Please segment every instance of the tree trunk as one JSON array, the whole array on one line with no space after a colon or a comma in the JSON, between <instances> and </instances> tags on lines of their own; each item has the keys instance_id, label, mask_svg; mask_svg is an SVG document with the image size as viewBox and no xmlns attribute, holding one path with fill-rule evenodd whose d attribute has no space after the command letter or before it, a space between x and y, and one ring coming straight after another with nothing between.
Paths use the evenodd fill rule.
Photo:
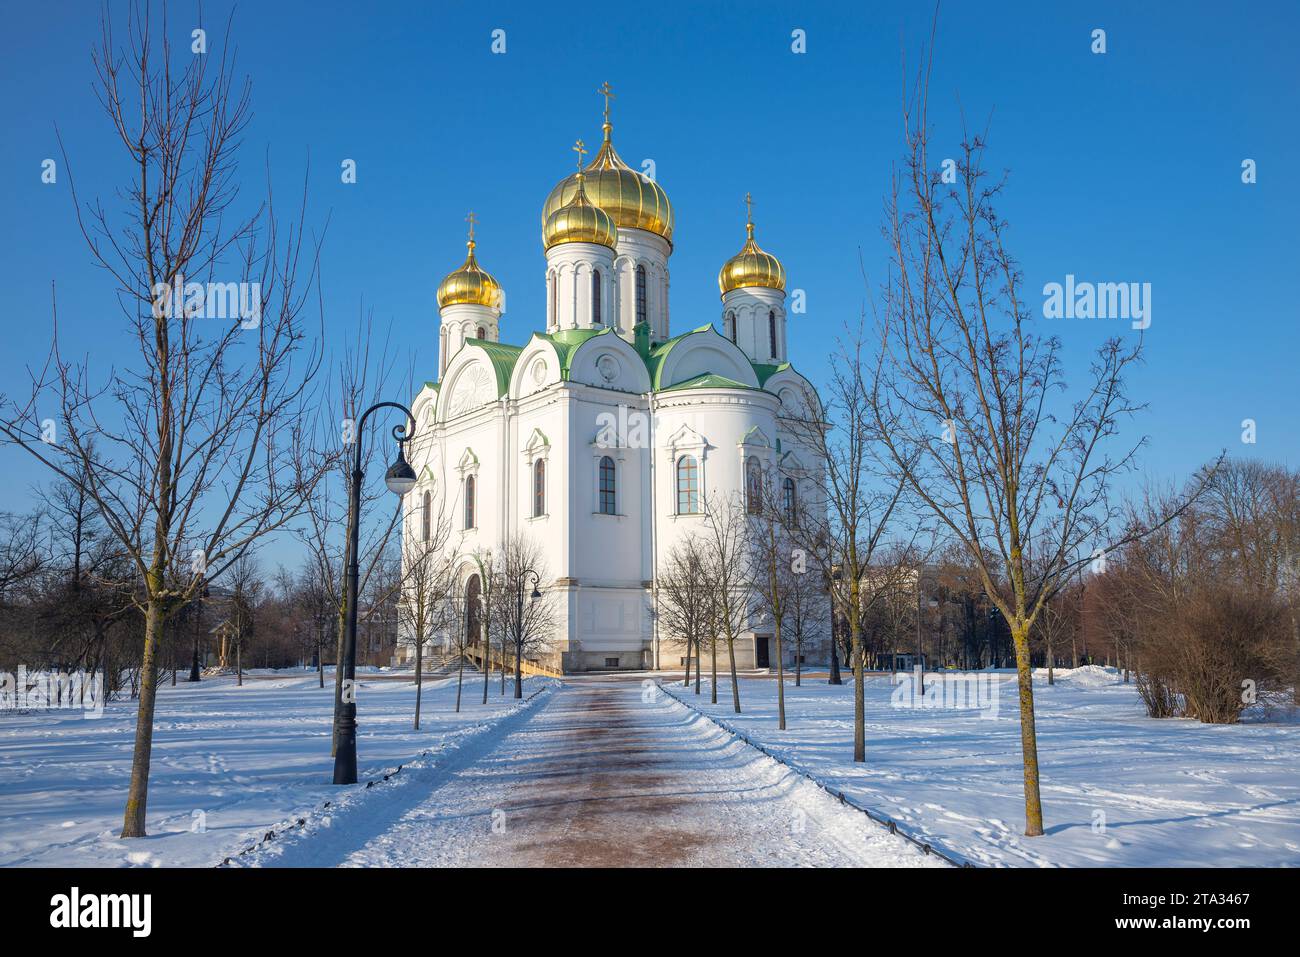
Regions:
<instances>
[{"instance_id":1,"label":"tree trunk","mask_svg":"<svg viewBox=\"0 0 1300 957\"><path fill-rule=\"evenodd\" d=\"M831 654L829 675L828 678L828 685L842 685L842 680L838 655L838 642L832 634L830 646Z\"/></svg>"},{"instance_id":2,"label":"tree trunk","mask_svg":"<svg viewBox=\"0 0 1300 957\"><path fill-rule=\"evenodd\" d=\"M717 672L716 635L711 636L711 703L716 705L718 701L717 694Z\"/></svg>"},{"instance_id":3,"label":"tree trunk","mask_svg":"<svg viewBox=\"0 0 1300 957\"><path fill-rule=\"evenodd\" d=\"M344 650L344 635L346 628L346 604L340 606L337 634L334 691L334 699L335 716L331 755L335 755L337 751L338 737L338 718L341 714L342 704L342 690L343 670L342 665Z\"/></svg>"},{"instance_id":4,"label":"tree trunk","mask_svg":"<svg viewBox=\"0 0 1300 957\"><path fill-rule=\"evenodd\" d=\"M503 635L501 644L502 660L500 664L500 689L499 694L504 697L506 685L507 640L505 636L506 629L503 627Z\"/></svg>"},{"instance_id":5,"label":"tree trunk","mask_svg":"<svg viewBox=\"0 0 1300 957\"><path fill-rule=\"evenodd\" d=\"M1012 639L1016 655L1021 725L1026 821L1025 836L1040 836L1044 834L1040 791L1031 667L1027 628L1022 622L1012 625Z\"/></svg>"},{"instance_id":6,"label":"tree trunk","mask_svg":"<svg viewBox=\"0 0 1300 957\"><path fill-rule=\"evenodd\" d=\"M1047 658L1048 684L1050 686L1054 685L1054 659L1051 641L1049 637L1046 644Z\"/></svg>"},{"instance_id":7,"label":"tree trunk","mask_svg":"<svg viewBox=\"0 0 1300 957\"><path fill-rule=\"evenodd\" d=\"M242 687L242 638L236 644L237 686Z\"/></svg>"},{"instance_id":8,"label":"tree trunk","mask_svg":"<svg viewBox=\"0 0 1300 957\"><path fill-rule=\"evenodd\" d=\"M685 673L683 687L690 687L691 663L691 643L688 637L686 644L687 655L686 656Z\"/></svg>"},{"instance_id":9,"label":"tree trunk","mask_svg":"<svg viewBox=\"0 0 1300 957\"><path fill-rule=\"evenodd\" d=\"M735 661L734 648L734 639L728 636L727 642L733 699L734 713L738 714L741 713L741 707L738 686L738 679Z\"/></svg>"},{"instance_id":10,"label":"tree trunk","mask_svg":"<svg viewBox=\"0 0 1300 957\"><path fill-rule=\"evenodd\" d=\"M773 640L777 662L778 680L778 706L779 730L786 730L786 720L784 694L784 677L780 619L776 616L775 620Z\"/></svg>"},{"instance_id":11,"label":"tree trunk","mask_svg":"<svg viewBox=\"0 0 1300 957\"><path fill-rule=\"evenodd\" d=\"M860 587L858 579L854 577L849 584L849 596L850 602L848 618L850 633L850 650L854 680L854 763L865 763L865 704L864 667L860 618Z\"/></svg>"},{"instance_id":12,"label":"tree trunk","mask_svg":"<svg viewBox=\"0 0 1300 957\"><path fill-rule=\"evenodd\" d=\"M121 838L146 837L146 810L156 692L156 661L157 643L163 620L159 599L152 598L147 601L145 617L145 632L137 722L131 773ZM161 590L163 574L160 569L150 571L150 590Z\"/></svg>"},{"instance_id":13,"label":"tree trunk","mask_svg":"<svg viewBox=\"0 0 1300 957\"><path fill-rule=\"evenodd\" d=\"M514 699L522 699L522 673L521 669L522 649L522 640L516 644L515 664Z\"/></svg>"},{"instance_id":14,"label":"tree trunk","mask_svg":"<svg viewBox=\"0 0 1300 957\"><path fill-rule=\"evenodd\" d=\"M801 671L803 643L802 635L797 633L795 642L796 658L796 679L795 683L796 687L801 687Z\"/></svg>"},{"instance_id":15,"label":"tree trunk","mask_svg":"<svg viewBox=\"0 0 1300 957\"><path fill-rule=\"evenodd\" d=\"M414 722L413 729L418 731L420 727L420 718L422 687L422 654L423 636L417 633L416 637L415 664L415 675L416 693Z\"/></svg>"},{"instance_id":16,"label":"tree trunk","mask_svg":"<svg viewBox=\"0 0 1300 957\"><path fill-rule=\"evenodd\" d=\"M696 663L695 664L695 685L694 692L697 696L701 694L702 651L700 638L697 636L694 643ZM688 647L688 657L689 655L689 645Z\"/></svg>"},{"instance_id":17,"label":"tree trunk","mask_svg":"<svg viewBox=\"0 0 1300 957\"><path fill-rule=\"evenodd\" d=\"M464 660L464 654L459 655L458 674L458 678L457 693L455 711L459 713L461 702L461 698L463 682Z\"/></svg>"}]
</instances>

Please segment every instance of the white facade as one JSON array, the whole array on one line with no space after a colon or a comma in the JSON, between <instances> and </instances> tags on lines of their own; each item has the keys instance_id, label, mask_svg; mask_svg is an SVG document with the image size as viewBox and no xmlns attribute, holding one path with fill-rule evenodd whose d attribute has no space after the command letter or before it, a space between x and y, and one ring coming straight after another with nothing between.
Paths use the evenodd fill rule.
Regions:
<instances>
[{"instance_id":1,"label":"white facade","mask_svg":"<svg viewBox=\"0 0 1300 957\"><path fill-rule=\"evenodd\" d=\"M807 473L814 462L779 425L779 411L811 386L786 363L784 292L750 287L727 292L718 318L727 335L711 324L670 338L668 261L673 245L660 234L619 225L616 248L578 241L552 246L545 255L546 315L529 341L518 347L497 342L499 314L489 306L456 305L443 308L438 382L427 384L413 400L417 435L406 451L420 482L405 498L404 546L421 534L425 500L450 517L454 546L465 556L523 534L541 546L547 571L541 586L557 595L564 623L553 644L553 660L567 671L679 667L682 650L656 631L655 568L680 538L701 531L702 516L678 511L677 464L686 455L696 460L699 500L741 493L747 458L795 479L802 497L814 495ZM742 666L765 658L767 636L758 625L737 648ZM544 462L544 501L534 497L535 462ZM602 465L614 477L613 501L601 495Z\"/></svg>"}]
</instances>

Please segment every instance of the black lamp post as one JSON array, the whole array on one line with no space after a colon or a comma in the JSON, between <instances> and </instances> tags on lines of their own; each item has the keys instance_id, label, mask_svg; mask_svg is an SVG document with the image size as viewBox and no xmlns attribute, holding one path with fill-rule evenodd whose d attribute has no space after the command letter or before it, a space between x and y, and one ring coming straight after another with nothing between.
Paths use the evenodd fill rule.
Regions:
<instances>
[{"instance_id":1,"label":"black lamp post","mask_svg":"<svg viewBox=\"0 0 1300 957\"><path fill-rule=\"evenodd\" d=\"M343 670L344 697L338 715L338 730L333 782L337 785L355 784L357 780L355 677L357 618L360 488L363 477L361 448L365 423L370 414L382 408L393 408L403 411L410 424L409 434L406 422L393 427L392 434L398 445L398 457L385 473L385 482L389 490L400 496L410 491L417 483L417 475L404 458L404 444L413 437L415 429L414 417L405 406L394 402L379 402L367 409L360 418L355 435L355 455L350 487L346 581L347 614L343 660L339 665Z\"/></svg>"},{"instance_id":2,"label":"black lamp post","mask_svg":"<svg viewBox=\"0 0 1300 957\"><path fill-rule=\"evenodd\" d=\"M522 698L522 683L521 666L524 620L524 586L528 576L533 576L533 587L530 597L530 601L536 601L542 597L539 591L540 577L536 571L528 567L520 575L517 592L517 609L515 651L516 655L515 698Z\"/></svg>"}]
</instances>

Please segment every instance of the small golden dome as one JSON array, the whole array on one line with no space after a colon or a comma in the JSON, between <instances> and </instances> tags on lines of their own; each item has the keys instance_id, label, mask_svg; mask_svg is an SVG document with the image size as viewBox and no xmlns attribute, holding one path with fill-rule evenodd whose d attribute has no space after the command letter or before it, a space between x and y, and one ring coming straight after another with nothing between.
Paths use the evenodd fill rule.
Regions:
<instances>
[{"instance_id":1,"label":"small golden dome","mask_svg":"<svg viewBox=\"0 0 1300 957\"><path fill-rule=\"evenodd\" d=\"M474 251L476 244L471 237L467 243L467 258L462 266L445 277L439 285L437 292L437 300L440 309L454 304L470 304L500 308L501 288L497 281L477 264Z\"/></svg>"},{"instance_id":2,"label":"small golden dome","mask_svg":"<svg viewBox=\"0 0 1300 957\"><path fill-rule=\"evenodd\" d=\"M629 168L619 156L611 142L611 126L607 119L603 126L604 142L591 163L582 170L586 178L585 190L590 201L611 215L618 228L638 228L654 233L671 242L673 227L673 212L666 193L656 182ZM545 202L542 213L543 223L557 210L572 201L577 191L577 173L571 174L554 187Z\"/></svg>"},{"instance_id":3,"label":"small golden dome","mask_svg":"<svg viewBox=\"0 0 1300 957\"><path fill-rule=\"evenodd\" d=\"M754 226L751 215L747 222L747 240L741 250L727 261L719 272L718 281L722 296L735 289L745 287L763 287L785 291L785 270L776 257L760 248L754 240ZM747 206L752 205L748 193L746 199Z\"/></svg>"},{"instance_id":4,"label":"small golden dome","mask_svg":"<svg viewBox=\"0 0 1300 957\"><path fill-rule=\"evenodd\" d=\"M543 226L543 243L545 251L564 243L582 242L593 243L615 248L617 239L617 227L614 219L607 211L589 201L585 191L583 174L577 173L575 191L570 201L554 210L545 218Z\"/></svg>"}]
</instances>

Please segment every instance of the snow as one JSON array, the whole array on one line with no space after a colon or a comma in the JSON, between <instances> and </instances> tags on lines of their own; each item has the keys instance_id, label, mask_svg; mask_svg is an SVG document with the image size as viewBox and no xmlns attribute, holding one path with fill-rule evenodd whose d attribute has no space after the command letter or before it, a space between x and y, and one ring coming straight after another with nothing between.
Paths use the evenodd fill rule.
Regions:
<instances>
[{"instance_id":1,"label":"snow","mask_svg":"<svg viewBox=\"0 0 1300 957\"><path fill-rule=\"evenodd\" d=\"M786 686L787 731L777 731L775 677L742 677L742 715L732 713L730 683L720 676L719 705L710 705L707 678L699 698L679 684L671 689L693 707L753 739L772 752L922 840L979 866L1300 866L1300 726L1290 714L1252 709L1242 724L1213 726L1191 720L1147 718L1135 689L1111 669L1096 667L1056 670L1056 684L1047 686L1045 670L1034 677L1045 836L1023 837L1024 813L1020 737L1014 674L994 673L999 708L987 710L897 707L893 676L870 676L866 682L866 764L852 763L853 676L846 674L844 686L827 686L824 675Z\"/></svg>"},{"instance_id":2,"label":"snow","mask_svg":"<svg viewBox=\"0 0 1300 957\"><path fill-rule=\"evenodd\" d=\"M809 676L801 689L786 681L788 731L776 731L774 677L752 674L742 678L743 714L733 715L725 677L718 706L671 685L689 708L655 688L672 677L651 674L527 680L523 702L499 697L494 676L488 705L480 705L481 675L467 674L461 714L454 713L455 677L425 681L422 730L411 730L415 690L408 675L371 670L359 675L359 786L331 786L332 675L321 690L314 672L250 672L242 688L230 677L160 686L148 815L149 838L119 840L136 711L133 702L113 702L99 720L61 711L0 714L0 865L52 866L255 866L564 866L572 864L787 866L947 866L839 803L801 772L958 859L998 866L1300 866L1300 723L1293 712L1253 710L1235 727L1147 718L1135 690L1112 670L1093 667L1035 675L1046 836L1026 839L1014 674L978 672L999 708L907 707L890 676L867 679L867 764L851 762L853 689ZM796 771L737 739L726 726L750 736Z\"/></svg>"},{"instance_id":3,"label":"snow","mask_svg":"<svg viewBox=\"0 0 1300 957\"><path fill-rule=\"evenodd\" d=\"M233 863L256 866L560 866L606 864L625 866L946 866L832 800L824 791L665 696L643 677L588 677L570 680L531 709L509 717L444 763L417 766L399 787L377 788L327 820L298 829Z\"/></svg>"},{"instance_id":4,"label":"snow","mask_svg":"<svg viewBox=\"0 0 1300 957\"><path fill-rule=\"evenodd\" d=\"M332 786L331 729L334 676L327 671L323 690L314 671L246 672L242 688L226 675L199 682L161 683L158 696L145 839L119 840L131 761L136 710L134 701L111 702L100 719L84 718L79 710L0 714L0 866L211 866L255 843L270 830L296 827L298 819L315 822L325 801L346 805L366 791L364 782L394 772L401 763L436 763L520 709L508 684L506 698L498 696L498 678L493 675L488 704L481 704L481 675L467 672L461 713L455 713L455 678L424 681L421 731L412 730L415 690L411 674L394 679L375 669L358 669L358 738L359 786L343 788ZM555 685L550 679L527 679L524 696Z\"/></svg>"}]
</instances>

